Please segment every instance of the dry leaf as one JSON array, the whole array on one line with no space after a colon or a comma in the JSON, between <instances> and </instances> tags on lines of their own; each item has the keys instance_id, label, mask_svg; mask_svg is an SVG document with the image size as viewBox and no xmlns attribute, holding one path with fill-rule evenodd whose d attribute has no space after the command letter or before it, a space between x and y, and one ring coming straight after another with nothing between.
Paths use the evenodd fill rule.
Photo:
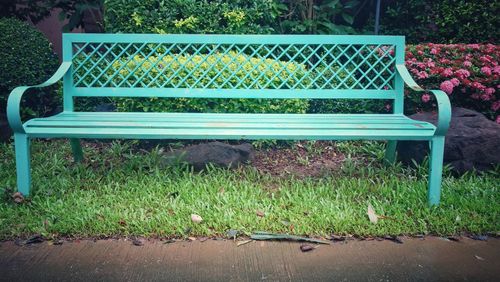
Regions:
<instances>
[{"instance_id":1,"label":"dry leaf","mask_svg":"<svg viewBox=\"0 0 500 282\"><path fill-rule=\"evenodd\" d=\"M260 217L264 217L265 215L265 213L263 211L259 210L257 210L256 213L256 215Z\"/></svg>"},{"instance_id":2,"label":"dry leaf","mask_svg":"<svg viewBox=\"0 0 500 282\"><path fill-rule=\"evenodd\" d=\"M188 240L191 241L196 241L196 238L194 237L188 237Z\"/></svg>"},{"instance_id":3,"label":"dry leaf","mask_svg":"<svg viewBox=\"0 0 500 282\"><path fill-rule=\"evenodd\" d=\"M308 252L313 250L317 247L313 247L312 245L307 244L303 244L300 246L300 250L303 252Z\"/></svg>"},{"instance_id":4,"label":"dry leaf","mask_svg":"<svg viewBox=\"0 0 500 282\"><path fill-rule=\"evenodd\" d=\"M374 223L375 225L378 221L378 217L374 210L374 209L370 203L369 202L367 210L367 214L369 218L370 222Z\"/></svg>"},{"instance_id":5,"label":"dry leaf","mask_svg":"<svg viewBox=\"0 0 500 282\"><path fill-rule=\"evenodd\" d=\"M141 239L136 239L138 238L134 239L133 238L132 244L136 246L142 246L144 245L144 241Z\"/></svg>"},{"instance_id":6,"label":"dry leaf","mask_svg":"<svg viewBox=\"0 0 500 282\"><path fill-rule=\"evenodd\" d=\"M477 255L475 255L475 258L479 260L484 261L485 259L484 258Z\"/></svg>"},{"instance_id":7,"label":"dry leaf","mask_svg":"<svg viewBox=\"0 0 500 282\"><path fill-rule=\"evenodd\" d=\"M196 214L191 214L191 220L196 223L201 223L203 219L202 218L202 217Z\"/></svg>"},{"instance_id":8,"label":"dry leaf","mask_svg":"<svg viewBox=\"0 0 500 282\"><path fill-rule=\"evenodd\" d=\"M13 199L15 203L20 204L24 202L24 196L19 192L15 192L12 196Z\"/></svg>"},{"instance_id":9,"label":"dry leaf","mask_svg":"<svg viewBox=\"0 0 500 282\"><path fill-rule=\"evenodd\" d=\"M254 240L244 240L246 241L241 241L237 243L237 247L239 247L239 246L247 244L253 241Z\"/></svg>"}]
</instances>

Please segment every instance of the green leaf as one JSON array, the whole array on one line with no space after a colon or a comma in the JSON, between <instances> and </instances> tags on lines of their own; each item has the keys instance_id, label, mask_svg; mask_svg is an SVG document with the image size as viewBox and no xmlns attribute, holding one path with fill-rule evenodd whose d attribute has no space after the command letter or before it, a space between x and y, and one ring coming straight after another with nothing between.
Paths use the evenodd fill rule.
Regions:
<instances>
[{"instance_id":1,"label":"green leaf","mask_svg":"<svg viewBox=\"0 0 500 282\"><path fill-rule=\"evenodd\" d=\"M344 13L343 12L342 17L348 24L352 25L354 20L353 16L346 13Z\"/></svg>"}]
</instances>

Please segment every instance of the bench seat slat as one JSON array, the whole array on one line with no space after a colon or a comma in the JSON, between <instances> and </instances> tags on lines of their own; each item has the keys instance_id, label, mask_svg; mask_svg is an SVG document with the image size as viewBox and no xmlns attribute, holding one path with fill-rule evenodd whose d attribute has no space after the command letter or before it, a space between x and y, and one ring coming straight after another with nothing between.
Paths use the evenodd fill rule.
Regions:
<instances>
[{"instance_id":1,"label":"bench seat slat","mask_svg":"<svg viewBox=\"0 0 500 282\"><path fill-rule=\"evenodd\" d=\"M171 129L143 128L55 128L33 127L26 130L27 134L31 137L36 138L84 138L127 139L233 139L237 140L246 139L266 139L295 140L407 140L429 140L433 135L434 130L396 130L382 129L378 130L342 129L238 129L216 128L191 128Z\"/></svg>"},{"instance_id":2,"label":"bench seat slat","mask_svg":"<svg viewBox=\"0 0 500 282\"><path fill-rule=\"evenodd\" d=\"M316 139L326 140L356 138L354 139L397 137L414 137L425 138L433 135L435 127L429 123L410 119L402 115L380 114L362 114L354 115L332 114L222 114L198 113L63 113L52 117L34 119L25 123L26 132L33 137L82 137L86 136L90 138L156 138L189 139L210 139L214 138L229 139Z\"/></svg>"}]
</instances>

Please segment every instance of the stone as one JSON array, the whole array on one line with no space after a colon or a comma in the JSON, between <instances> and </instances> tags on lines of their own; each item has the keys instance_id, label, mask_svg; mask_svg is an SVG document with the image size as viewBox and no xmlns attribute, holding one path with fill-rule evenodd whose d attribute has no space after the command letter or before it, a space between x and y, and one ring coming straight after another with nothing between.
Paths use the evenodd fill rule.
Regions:
<instances>
[{"instance_id":1,"label":"stone","mask_svg":"<svg viewBox=\"0 0 500 282\"><path fill-rule=\"evenodd\" d=\"M452 171L456 174L462 174L468 171L485 171L491 169L496 165L500 164L500 125L495 122L488 119L482 114L472 110L456 107L452 108L452 118L449 129L446 136L444 159L444 163L451 165ZM424 157L428 155L429 149L428 142L424 141L399 141L397 148L398 160L405 164L409 165L413 164L412 159L419 164L423 161ZM430 122L436 125L437 121L437 113L427 112L414 114L410 116L413 119Z\"/></svg>"},{"instance_id":2,"label":"stone","mask_svg":"<svg viewBox=\"0 0 500 282\"><path fill-rule=\"evenodd\" d=\"M186 163L194 167L195 170L199 171L204 169L208 164L212 164L215 166L226 168L235 168L250 161L253 156L254 152L252 145L248 143L246 143L239 145L231 145L220 142L210 142L191 146L171 152L166 154L166 160L167 164Z\"/></svg>"}]
</instances>

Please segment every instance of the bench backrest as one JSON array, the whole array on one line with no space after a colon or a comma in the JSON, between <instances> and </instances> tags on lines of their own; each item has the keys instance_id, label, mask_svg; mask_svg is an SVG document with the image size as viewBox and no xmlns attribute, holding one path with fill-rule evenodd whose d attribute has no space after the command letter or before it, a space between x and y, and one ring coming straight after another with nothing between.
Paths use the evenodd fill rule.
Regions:
<instances>
[{"instance_id":1,"label":"bench backrest","mask_svg":"<svg viewBox=\"0 0 500 282\"><path fill-rule=\"evenodd\" d=\"M63 34L63 61L72 61L72 67L64 79L65 108L72 108L72 98L79 96L162 97L246 98L336 98L359 99L395 99L395 112L402 112L403 86L394 64L404 64L404 36L343 36L321 35L213 35L147 34Z\"/></svg>"}]
</instances>

